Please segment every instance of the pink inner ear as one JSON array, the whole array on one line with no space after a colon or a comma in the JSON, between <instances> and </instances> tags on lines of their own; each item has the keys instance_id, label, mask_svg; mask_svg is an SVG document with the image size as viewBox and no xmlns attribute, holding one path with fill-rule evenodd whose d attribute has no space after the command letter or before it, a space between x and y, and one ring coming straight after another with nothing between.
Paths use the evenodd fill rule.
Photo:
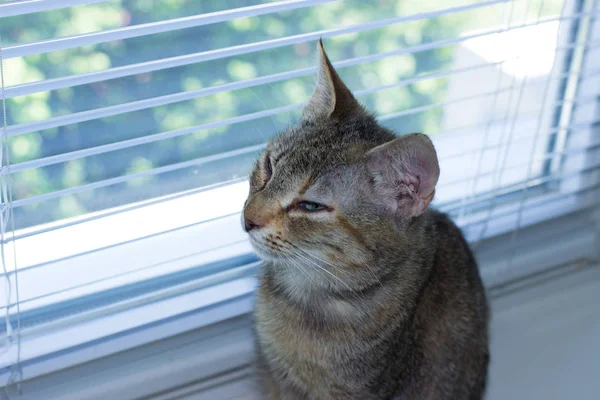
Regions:
<instances>
[{"instance_id":1,"label":"pink inner ear","mask_svg":"<svg viewBox=\"0 0 600 400\"><path fill-rule=\"evenodd\" d=\"M368 167L374 178L376 190L390 206L394 213L399 213L405 216L415 216L423 213L433 198L437 181L439 177L439 167L436 152L430 140L425 135L413 134L400 137L373 149L368 154Z\"/></svg>"},{"instance_id":2,"label":"pink inner ear","mask_svg":"<svg viewBox=\"0 0 600 400\"><path fill-rule=\"evenodd\" d=\"M435 190L435 186L439 177L439 167L437 164L437 156L434 164L431 159L418 158L416 161L414 176L415 174L419 180L418 196L422 198L426 198Z\"/></svg>"}]
</instances>

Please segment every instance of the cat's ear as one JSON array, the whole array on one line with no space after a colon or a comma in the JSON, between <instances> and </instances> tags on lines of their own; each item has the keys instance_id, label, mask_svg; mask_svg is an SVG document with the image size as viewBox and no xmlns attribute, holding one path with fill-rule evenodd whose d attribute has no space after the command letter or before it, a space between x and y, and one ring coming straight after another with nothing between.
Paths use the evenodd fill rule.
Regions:
<instances>
[{"instance_id":1,"label":"cat's ear","mask_svg":"<svg viewBox=\"0 0 600 400\"><path fill-rule=\"evenodd\" d=\"M318 41L319 63L317 85L312 97L303 110L303 118L312 119L324 116L342 118L354 112L362 111L362 108L337 73L327 56L323 47L322 40Z\"/></svg>"},{"instance_id":2,"label":"cat's ear","mask_svg":"<svg viewBox=\"0 0 600 400\"><path fill-rule=\"evenodd\" d=\"M425 134L410 134L395 139L371 150L367 154L367 167L373 180L375 188L375 195L381 199L394 215L409 217L418 216L424 212L433 198L440 171L435 149L431 141Z\"/></svg>"}]
</instances>

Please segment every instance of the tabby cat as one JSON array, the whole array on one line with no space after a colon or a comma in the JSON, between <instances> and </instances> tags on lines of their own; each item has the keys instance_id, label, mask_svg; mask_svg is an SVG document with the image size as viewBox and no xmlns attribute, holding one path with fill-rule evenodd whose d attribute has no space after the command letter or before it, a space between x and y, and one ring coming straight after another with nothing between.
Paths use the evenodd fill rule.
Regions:
<instances>
[{"instance_id":1,"label":"tabby cat","mask_svg":"<svg viewBox=\"0 0 600 400\"><path fill-rule=\"evenodd\" d=\"M316 90L305 108L300 122L271 141L256 163L250 178L250 192L243 211L243 225L257 254L264 260L255 308L255 322L259 371L265 399L361 400L380 399L481 399L485 388L488 362L488 305L475 260L460 231L447 216L429 208L440 172L436 152L428 136L411 134L398 137L378 123L355 99L332 66L319 42L320 68Z\"/></svg>"}]
</instances>

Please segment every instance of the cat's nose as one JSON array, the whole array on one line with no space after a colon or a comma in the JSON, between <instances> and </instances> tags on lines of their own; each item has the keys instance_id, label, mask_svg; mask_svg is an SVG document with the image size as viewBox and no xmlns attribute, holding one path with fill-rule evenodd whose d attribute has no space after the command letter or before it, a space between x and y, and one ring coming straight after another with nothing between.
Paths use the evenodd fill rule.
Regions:
<instances>
[{"instance_id":1,"label":"cat's nose","mask_svg":"<svg viewBox=\"0 0 600 400\"><path fill-rule=\"evenodd\" d=\"M268 202L263 198L259 196L254 196L247 201L241 214L242 220L242 225L245 231L249 232L256 229L261 228L268 224L270 217L266 211L270 208L274 208L272 204Z\"/></svg>"},{"instance_id":2,"label":"cat's nose","mask_svg":"<svg viewBox=\"0 0 600 400\"><path fill-rule=\"evenodd\" d=\"M246 232L250 232L251 230L260 228L260 225L245 217L244 220L244 229Z\"/></svg>"}]
</instances>

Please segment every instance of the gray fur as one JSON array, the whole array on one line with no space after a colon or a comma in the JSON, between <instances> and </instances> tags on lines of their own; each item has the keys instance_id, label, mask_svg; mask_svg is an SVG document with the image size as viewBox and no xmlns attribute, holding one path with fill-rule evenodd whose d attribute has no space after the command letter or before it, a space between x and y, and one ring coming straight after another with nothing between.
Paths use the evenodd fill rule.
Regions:
<instances>
[{"instance_id":1,"label":"gray fur","mask_svg":"<svg viewBox=\"0 0 600 400\"><path fill-rule=\"evenodd\" d=\"M255 310L258 364L265 397L271 399L481 399L485 388L488 360L488 307L476 263L459 229L444 215L427 208L432 197L439 170L433 144L423 135L408 136L398 139L362 108L342 82L322 50L321 71L317 89L299 124L275 138L257 162L250 179L250 193L243 211L253 247L264 260ZM327 210L309 213L298 208L298 201L309 201L327 205Z\"/></svg>"}]
</instances>

